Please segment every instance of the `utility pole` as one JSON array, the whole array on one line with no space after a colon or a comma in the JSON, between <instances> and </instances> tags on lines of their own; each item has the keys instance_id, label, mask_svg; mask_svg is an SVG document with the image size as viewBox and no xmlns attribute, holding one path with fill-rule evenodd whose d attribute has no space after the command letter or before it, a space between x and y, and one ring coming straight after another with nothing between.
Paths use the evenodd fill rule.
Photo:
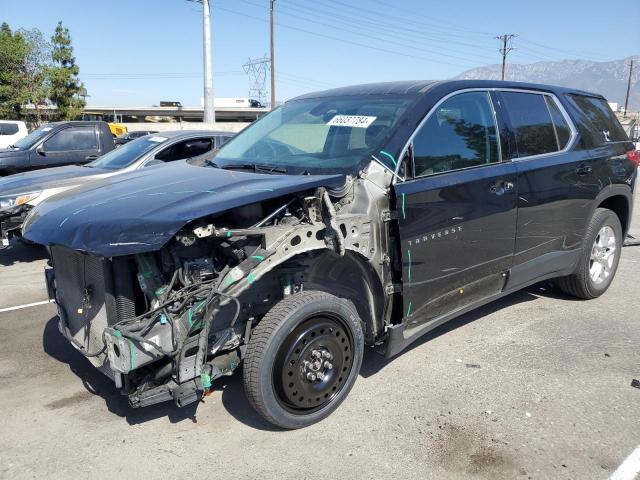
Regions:
<instances>
[{"instance_id":1,"label":"utility pole","mask_svg":"<svg viewBox=\"0 0 640 480\"><path fill-rule=\"evenodd\" d=\"M502 55L502 63L501 80L505 79L506 62L506 58L507 54L513 50L512 44L513 40L517 35L515 34L505 34L496 37L494 37L502 42L502 46L499 51Z\"/></svg>"},{"instance_id":2,"label":"utility pole","mask_svg":"<svg viewBox=\"0 0 640 480\"><path fill-rule=\"evenodd\" d=\"M275 0L270 0L270 53L271 87L271 109L274 110L276 101L275 80L275 60L274 37L274 6Z\"/></svg>"},{"instance_id":3,"label":"utility pole","mask_svg":"<svg viewBox=\"0 0 640 480\"><path fill-rule=\"evenodd\" d=\"M627 88L625 101L624 110L624 118L626 118L627 114L629 96L630 92L632 76L633 66L633 59L630 60L629 69L629 75Z\"/></svg>"},{"instance_id":4,"label":"utility pole","mask_svg":"<svg viewBox=\"0 0 640 480\"><path fill-rule=\"evenodd\" d=\"M211 40L210 7L210 0L199 0L203 8L203 52L204 74L204 115L203 119L204 123L215 123L214 93L213 88L213 68L212 63Z\"/></svg>"}]
</instances>

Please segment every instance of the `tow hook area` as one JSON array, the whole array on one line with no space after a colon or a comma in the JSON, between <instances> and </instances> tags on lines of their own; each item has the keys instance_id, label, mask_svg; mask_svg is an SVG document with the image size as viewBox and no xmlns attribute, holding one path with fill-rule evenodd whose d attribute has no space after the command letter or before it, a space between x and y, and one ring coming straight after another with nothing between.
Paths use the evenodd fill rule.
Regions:
<instances>
[{"instance_id":1,"label":"tow hook area","mask_svg":"<svg viewBox=\"0 0 640 480\"><path fill-rule=\"evenodd\" d=\"M240 354L237 349L223 355L217 356L203 366L201 374L195 378L178 384L173 378L166 383L150 388L139 389L128 395L129 404L134 408L143 407L171 400L179 407L183 407L211 394L213 381L222 377L231 375L240 363Z\"/></svg>"}]
</instances>

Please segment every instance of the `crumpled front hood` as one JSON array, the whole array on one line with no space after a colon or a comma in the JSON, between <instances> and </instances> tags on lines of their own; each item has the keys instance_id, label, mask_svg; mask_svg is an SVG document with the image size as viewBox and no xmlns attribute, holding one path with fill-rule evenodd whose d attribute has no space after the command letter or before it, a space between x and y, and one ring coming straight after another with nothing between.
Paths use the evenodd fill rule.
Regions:
<instances>
[{"instance_id":1,"label":"crumpled front hood","mask_svg":"<svg viewBox=\"0 0 640 480\"><path fill-rule=\"evenodd\" d=\"M22 173L0 178L0 196L27 193L76 184L80 178L107 173L110 171L99 169L77 166L64 166L62 167L49 168Z\"/></svg>"},{"instance_id":2,"label":"crumpled front hood","mask_svg":"<svg viewBox=\"0 0 640 480\"><path fill-rule=\"evenodd\" d=\"M61 245L96 255L107 257L140 253L157 250L174 236L189 221L267 199L324 186L337 187L345 182L344 175L272 175L194 166L184 162L175 162L160 168L152 168L108 178L55 196L35 208L25 222L22 232L27 240L46 245Z\"/></svg>"}]
</instances>

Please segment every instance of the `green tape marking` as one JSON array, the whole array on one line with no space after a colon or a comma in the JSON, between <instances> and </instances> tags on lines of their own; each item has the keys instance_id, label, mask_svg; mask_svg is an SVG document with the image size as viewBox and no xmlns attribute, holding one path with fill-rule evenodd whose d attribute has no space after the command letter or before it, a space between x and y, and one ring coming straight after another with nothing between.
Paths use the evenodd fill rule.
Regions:
<instances>
[{"instance_id":1,"label":"green tape marking","mask_svg":"<svg viewBox=\"0 0 640 480\"><path fill-rule=\"evenodd\" d=\"M402 211L403 219L406 219L405 202L405 193L402 193L402 203L401 207Z\"/></svg>"},{"instance_id":2,"label":"green tape marking","mask_svg":"<svg viewBox=\"0 0 640 480\"><path fill-rule=\"evenodd\" d=\"M228 231L226 234L227 238L232 237L233 234L232 231Z\"/></svg>"},{"instance_id":3,"label":"green tape marking","mask_svg":"<svg viewBox=\"0 0 640 480\"><path fill-rule=\"evenodd\" d=\"M208 374L204 373L202 373L201 376L201 380L202 386L204 389L208 389L211 387L212 383L211 378Z\"/></svg>"},{"instance_id":4,"label":"green tape marking","mask_svg":"<svg viewBox=\"0 0 640 480\"><path fill-rule=\"evenodd\" d=\"M196 304L195 311L196 313L199 312L203 305L204 305L208 302L205 301L207 300L203 301L197 305Z\"/></svg>"},{"instance_id":5,"label":"green tape marking","mask_svg":"<svg viewBox=\"0 0 640 480\"><path fill-rule=\"evenodd\" d=\"M193 314L192 309L189 309L187 313L188 313L188 321L190 328L193 324Z\"/></svg>"},{"instance_id":6,"label":"green tape marking","mask_svg":"<svg viewBox=\"0 0 640 480\"><path fill-rule=\"evenodd\" d=\"M384 155L389 158L392 162L395 168L396 165L397 167L397 163L394 157L389 153L381 149L380 154Z\"/></svg>"},{"instance_id":7,"label":"green tape marking","mask_svg":"<svg viewBox=\"0 0 640 480\"><path fill-rule=\"evenodd\" d=\"M252 272L248 275L247 279L250 284L252 284L255 280L255 275L254 277L253 272Z\"/></svg>"},{"instance_id":8,"label":"green tape marking","mask_svg":"<svg viewBox=\"0 0 640 480\"><path fill-rule=\"evenodd\" d=\"M409 317L411 315L412 311L412 302L409 302L408 308L407 311L406 317Z\"/></svg>"},{"instance_id":9,"label":"green tape marking","mask_svg":"<svg viewBox=\"0 0 640 480\"><path fill-rule=\"evenodd\" d=\"M132 341L133 340L129 340L130 346L130 357L131 369L132 371L135 367L135 347Z\"/></svg>"},{"instance_id":10,"label":"green tape marking","mask_svg":"<svg viewBox=\"0 0 640 480\"><path fill-rule=\"evenodd\" d=\"M254 255L250 257L256 259L258 259L256 260L262 261L266 258L265 257L260 255Z\"/></svg>"},{"instance_id":11,"label":"green tape marking","mask_svg":"<svg viewBox=\"0 0 640 480\"><path fill-rule=\"evenodd\" d=\"M409 286L411 286L412 278L412 263L411 250L409 249L407 250L408 262L408 282Z\"/></svg>"}]
</instances>

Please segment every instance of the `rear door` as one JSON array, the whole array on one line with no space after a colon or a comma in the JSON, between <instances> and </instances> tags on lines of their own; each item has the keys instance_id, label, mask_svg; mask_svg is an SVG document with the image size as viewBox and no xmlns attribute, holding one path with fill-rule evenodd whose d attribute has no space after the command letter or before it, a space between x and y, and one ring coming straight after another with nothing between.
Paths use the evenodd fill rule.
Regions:
<instances>
[{"instance_id":1,"label":"rear door","mask_svg":"<svg viewBox=\"0 0 640 480\"><path fill-rule=\"evenodd\" d=\"M86 163L96 159L100 153L97 132L95 126L91 125L79 125L66 127L58 131L44 141L41 147L36 150L31 157L31 162L34 167L45 167L80 164Z\"/></svg>"},{"instance_id":2,"label":"rear door","mask_svg":"<svg viewBox=\"0 0 640 480\"><path fill-rule=\"evenodd\" d=\"M590 204L600 187L593 170L594 166L587 149L577 142L577 132L563 105L555 95L534 91L504 90L499 93L517 147L512 156L518 172L518 218L514 265L508 288L514 288L554 272L569 269L575 261L577 250L581 245L586 223L590 214Z\"/></svg>"},{"instance_id":3,"label":"rear door","mask_svg":"<svg viewBox=\"0 0 640 480\"><path fill-rule=\"evenodd\" d=\"M501 143L496 113L491 95L486 91L466 91L448 97L433 109L414 135L412 142L414 177L395 185L401 246L404 310L409 327L431 321L501 291L513 257L516 222L515 166L509 161L503 161L501 152L506 148L506 143Z\"/></svg>"}]
</instances>

